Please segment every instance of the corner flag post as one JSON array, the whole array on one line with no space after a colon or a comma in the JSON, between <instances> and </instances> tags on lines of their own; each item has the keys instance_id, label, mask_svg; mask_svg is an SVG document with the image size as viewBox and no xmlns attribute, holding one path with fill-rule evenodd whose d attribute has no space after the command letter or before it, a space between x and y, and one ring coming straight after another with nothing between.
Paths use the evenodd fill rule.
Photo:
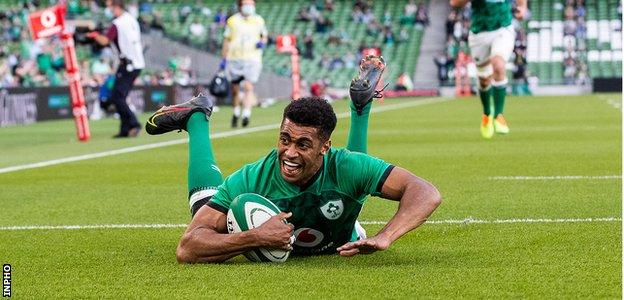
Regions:
<instances>
[{"instance_id":1,"label":"corner flag post","mask_svg":"<svg viewBox=\"0 0 624 300\"><path fill-rule=\"evenodd\" d=\"M59 34L62 42L65 63L69 85L72 104L72 110L76 126L77 136L80 141L88 141L90 138L90 132L83 90L79 73L79 64L76 57L73 35L66 30L64 23L65 6L62 4L29 14L29 26L33 39L37 39L50 37Z\"/></svg>"}]
</instances>

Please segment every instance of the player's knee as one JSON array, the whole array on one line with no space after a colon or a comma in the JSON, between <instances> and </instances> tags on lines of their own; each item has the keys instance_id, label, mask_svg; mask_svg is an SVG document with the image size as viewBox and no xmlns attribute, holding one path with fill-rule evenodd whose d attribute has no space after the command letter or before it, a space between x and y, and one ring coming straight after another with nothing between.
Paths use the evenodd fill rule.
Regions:
<instances>
[{"instance_id":1,"label":"player's knee","mask_svg":"<svg viewBox=\"0 0 624 300\"><path fill-rule=\"evenodd\" d=\"M252 92L254 89L253 83L249 82L250 81L245 81L244 83L245 91Z\"/></svg>"},{"instance_id":2,"label":"player's knee","mask_svg":"<svg viewBox=\"0 0 624 300\"><path fill-rule=\"evenodd\" d=\"M482 91L483 90L487 89L490 85L492 77L490 76L486 77L479 77L479 87Z\"/></svg>"},{"instance_id":3,"label":"player's knee","mask_svg":"<svg viewBox=\"0 0 624 300\"><path fill-rule=\"evenodd\" d=\"M481 87L485 87L489 86L489 82L494 72L493 67L491 63L488 63L484 65L477 66L477 76L481 85Z\"/></svg>"}]
</instances>

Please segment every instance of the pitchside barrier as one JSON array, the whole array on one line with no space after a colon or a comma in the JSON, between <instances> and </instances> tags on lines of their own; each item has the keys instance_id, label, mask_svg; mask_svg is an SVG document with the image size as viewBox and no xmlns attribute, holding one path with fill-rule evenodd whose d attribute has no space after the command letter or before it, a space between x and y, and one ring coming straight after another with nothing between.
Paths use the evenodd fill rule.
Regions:
<instances>
[{"instance_id":1,"label":"pitchside barrier","mask_svg":"<svg viewBox=\"0 0 624 300\"><path fill-rule=\"evenodd\" d=\"M63 119L73 118L71 97L69 87L42 87L40 88L8 88L0 89L0 127L21 124L28 124L46 120ZM146 111L154 111L162 106L174 104L188 100L197 93L197 88L193 86L137 86L131 91L126 99L129 105L134 108L136 113L140 114ZM99 88L84 87L85 100L89 117L93 112L93 107L98 104Z\"/></svg>"}]
</instances>

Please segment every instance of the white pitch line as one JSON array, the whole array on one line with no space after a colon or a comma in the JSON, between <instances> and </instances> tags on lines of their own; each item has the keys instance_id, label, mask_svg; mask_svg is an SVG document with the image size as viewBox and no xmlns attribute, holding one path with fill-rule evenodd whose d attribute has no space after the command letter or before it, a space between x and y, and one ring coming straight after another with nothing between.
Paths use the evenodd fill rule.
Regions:
<instances>
[{"instance_id":1,"label":"white pitch line","mask_svg":"<svg viewBox=\"0 0 624 300\"><path fill-rule=\"evenodd\" d=\"M579 223L602 222L621 222L622 218L608 217L600 218L540 218L536 219L528 218L500 219L489 220L468 218L464 219L432 220L427 221L426 224L435 225L450 225L489 224L539 223ZM97 229L151 229L174 228L185 228L188 224L102 224L100 225L38 225L16 226L0 226L0 231L14 231L37 230L74 230ZM363 225L384 225L388 221L359 221Z\"/></svg>"},{"instance_id":2,"label":"white pitch line","mask_svg":"<svg viewBox=\"0 0 624 300\"><path fill-rule=\"evenodd\" d=\"M622 102L621 99L618 99L601 95L599 97L601 100L605 100L608 104L614 108L621 110L622 106Z\"/></svg>"},{"instance_id":3,"label":"white pitch line","mask_svg":"<svg viewBox=\"0 0 624 300\"><path fill-rule=\"evenodd\" d=\"M185 138L168 141L136 146L114 150L75 156L45 161L22 165L0 168L0 174L55 165L110 156L141 151L186 143L189 141ZM435 103L438 103L452 100L454 98L426 98L428 99L410 101L405 103L395 104L373 108L371 112L377 113ZM280 123L272 124L248 128L211 134L211 139L223 138L251 133L279 128ZM350 111L336 115L340 119L350 117Z\"/></svg>"},{"instance_id":4,"label":"white pitch line","mask_svg":"<svg viewBox=\"0 0 624 300\"><path fill-rule=\"evenodd\" d=\"M623 177L620 175L616 175L594 176L587 176L579 175L577 176L501 176L489 177L490 180L583 180L587 179L592 180L596 179L597 180L620 179Z\"/></svg>"},{"instance_id":5,"label":"white pitch line","mask_svg":"<svg viewBox=\"0 0 624 300\"><path fill-rule=\"evenodd\" d=\"M525 218L503 219L487 220L468 218L464 219L434 220L427 221L426 224L436 225L449 224L458 224L462 225L475 224L502 224L525 223L576 223L599 222L621 222L622 218L609 217L604 218L554 218L556 219L548 218L541 218L537 219ZM362 221L361 224L366 225L382 225L387 224L387 221Z\"/></svg>"}]
</instances>

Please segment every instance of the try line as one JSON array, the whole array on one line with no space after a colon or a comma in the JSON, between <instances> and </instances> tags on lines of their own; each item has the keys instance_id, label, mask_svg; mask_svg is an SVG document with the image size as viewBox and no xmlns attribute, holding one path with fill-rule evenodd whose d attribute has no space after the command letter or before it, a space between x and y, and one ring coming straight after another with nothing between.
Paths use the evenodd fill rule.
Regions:
<instances>
[{"instance_id":1,"label":"try line","mask_svg":"<svg viewBox=\"0 0 624 300\"><path fill-rule=\"evenodd\" d=\"M426 222L426 224L437 225L459 225L482 224L508 224L525 223L529 224L536 223L584 223L607 222L621 222L622 218L608 217L602 217L600 218L539 218L535 219L529 218L497 219L492 220L467 218L463 219L431 220ZM9 226L0 226L0 231L13 231L36 230L74 230L97 229L150 229L173 228L186 228L188 224L102 224L100 225L53 225ZM364 225L384 225L388 221L361 221L360 223Z\"/></svg>"},{"instance_id":2,"label":"try line","mask_svg":"<svg viewBox=\"0 0 624 300\"><path fill-rule=\"evenodd\" d=\"M187 138L173 140L124 148L115 150L100 152L82 155L63 158L22 165L0 168L0 174L55 165L116 155L141 151L158 148L187 143ZM454 98L425 98L425 99L410 101L408 102L383 106L373 108L371 112L375 113L396 110L424 105L449 101ZM217 139L269 130L279 128L279 123L248 128L211 134L211 139ZM351 112L346 112L337 114L337 119L349 118Z\"/></svg>"}]
</instances>

